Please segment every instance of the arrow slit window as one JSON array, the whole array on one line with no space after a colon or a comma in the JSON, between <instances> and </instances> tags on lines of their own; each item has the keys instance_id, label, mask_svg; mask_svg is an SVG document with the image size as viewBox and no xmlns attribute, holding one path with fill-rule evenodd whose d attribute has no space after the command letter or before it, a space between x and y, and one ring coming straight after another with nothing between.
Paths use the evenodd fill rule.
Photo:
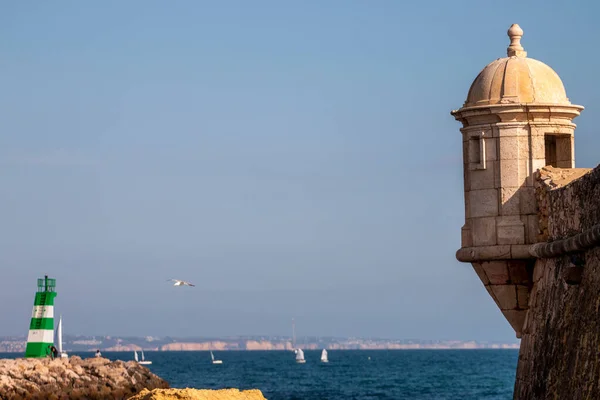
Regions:
<instances>
[{"instance_id":1,"label":"arrow slit window","mask_svg":"<svg viewBox=\"0 0 600 400\"><path fill-rule=\"evenodd\" d=\"M469 170L485 170L486 168L485 140L483 133L483 132L475 134L469 137Z\"/></svg>"}]
</instances>

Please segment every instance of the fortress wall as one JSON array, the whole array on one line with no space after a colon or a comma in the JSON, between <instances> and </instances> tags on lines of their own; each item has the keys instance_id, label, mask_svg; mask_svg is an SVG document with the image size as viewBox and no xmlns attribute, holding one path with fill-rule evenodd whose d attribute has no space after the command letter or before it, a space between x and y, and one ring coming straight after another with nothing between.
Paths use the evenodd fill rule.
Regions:
<instances>
[{"instance_id":1,"label":"fortress wall","mask_svg":"<svg viewBox=\"0 0 600 400\"><path fill-rule=\"evenodd\" d=\"M514 399L600 399L600 246L590 248L545 259L538 259L534 268L532 289L521 343ZM549 241L564 239L587 230L600 223L600 166L590 172L583 170L542 171L538 180L538 202L540 213L542 236L548 236ZM569 175L578 179L570 182Z\"/></svg>"}]
</instances>

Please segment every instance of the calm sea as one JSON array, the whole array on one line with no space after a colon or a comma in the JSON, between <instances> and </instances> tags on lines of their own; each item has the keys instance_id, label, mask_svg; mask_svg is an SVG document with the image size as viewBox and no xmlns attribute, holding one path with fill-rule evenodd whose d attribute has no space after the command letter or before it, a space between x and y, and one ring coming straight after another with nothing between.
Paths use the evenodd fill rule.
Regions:
<instances>
[{"instance_id":1,"label":"calm sea","mask_svg":"<svg viewBox=\"0 0 600 400\"><path fill-rule=\"evenodd\" d=\"M216 358L223 360L223 365L212 365L209 352L145 352L146 358L154 362L148 368L177 388L189 387L213 389L227 388L260 389L268 400L319 400L382 399L399 400L404 399L431 400L462 399L510 400L512 396L518 354L518 350L431 350L373 351L331 350L329 354L329 364L319 363L320 351L305 351L306 364L296 364L293 352L277 351L235 351L215 352ZM133 353L102 353L109 359L133 360ZM0 357L14 358L21 355L1 353ZM81 356L88 357L93 353L76 353Z\"/></svg>"}]
</instances>

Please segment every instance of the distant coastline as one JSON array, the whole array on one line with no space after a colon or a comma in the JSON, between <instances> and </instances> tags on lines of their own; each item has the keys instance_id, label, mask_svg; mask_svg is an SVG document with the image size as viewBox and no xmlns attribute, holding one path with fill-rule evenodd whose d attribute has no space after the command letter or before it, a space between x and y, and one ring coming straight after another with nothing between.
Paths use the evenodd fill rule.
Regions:
<instances>
[{"instance_id":1,"label":"distant coastline","mask_svg":"<svg viewBox=\"0 0 600 400\"><path fill-rule=\"evenodd\" d=\"M157 351L266 351L284 351L293 349L291 338L283 337L254 336L226 338L188 338L154 337L81 336L66 336L64 346L67 352L84 352L100 350L108 352L131 352L136 350ZM450 340L440 341L409 339L402 340L386 339L348 338L326 338L308 337L297 340L296 346L306 350L316 350L324 348L331 350L404 350L437 349L443 350L454 349L466 350L473 349L519 349L520 343L491 342ZM9 353L24 352L27 338L23 337L0 337L0 352Z\"/></svg>"}]
</instances>

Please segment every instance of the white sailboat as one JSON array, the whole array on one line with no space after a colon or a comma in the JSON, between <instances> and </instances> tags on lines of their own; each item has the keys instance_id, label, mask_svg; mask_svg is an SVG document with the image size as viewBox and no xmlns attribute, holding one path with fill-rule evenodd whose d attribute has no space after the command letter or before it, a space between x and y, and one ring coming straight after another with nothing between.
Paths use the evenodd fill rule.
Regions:
<instances>
[{"instance_id":1,"label":"white sailboat","mask_svg":"<svg viewBox=\"0 0 600 400\"><path fill-rule=\"evenodd\" d=\"M221 364L224 362L221 360L216 360L214 356L212 351L210 351L212 362L212 364Z\"/></svg>"},{"instance_id":2,"label":"white sailboat","mask_svg":"<svg viewBox=\"0 0 600 400\"><path fill-rule=\"evenodd\" d=\"M137 351L134 350L134 360L137 362L139 362Z\"/></svg>"},{"instance_id":3,"label":"white sailboat","mask_svg":"<svg viewBox=\"0 0 600 400\"><path fill-rule=\"evenodd\" d=\"M138 361L139 364L144 365L148 365L152 364L152 361L146 360L144 355L143 348L141 351L141 361ZM137 353L135 353L136 359L137 362Z\"/></svg>"},{"instance_id":4,"label":"white sailboat","mask_svg":"<svg viewBox=\"0 0 600 400\"><path fill-rule=\"evenodd\" d=\"M328 363L328 354L326 349L323 349L322 351L321 358L321 362L326 363Z\"/></svg>"},{"instance_id":5,"label":"white sailboat","mask_svg":"<svg viewBox=\"0 0 600 400\"><path fill-rule=\"evenodd\" d=\"M306 362L304 357L304 353L303 353L302 349L297 349L296 352L296 363L304 363Z\"/></svg>"},{"instance_id":6,"label":"white sailboat","mask_svg":"<svg viewBox=\"0 0 600 400\"><path fill-rule=\"evenodd\" d=\"M68 354L67 353L63 351L62 334L62 314L59 318L58 326L57 327L58 347L57 349L59 354L60 358L68 358Z\"/></svg>"}]
</instances>

